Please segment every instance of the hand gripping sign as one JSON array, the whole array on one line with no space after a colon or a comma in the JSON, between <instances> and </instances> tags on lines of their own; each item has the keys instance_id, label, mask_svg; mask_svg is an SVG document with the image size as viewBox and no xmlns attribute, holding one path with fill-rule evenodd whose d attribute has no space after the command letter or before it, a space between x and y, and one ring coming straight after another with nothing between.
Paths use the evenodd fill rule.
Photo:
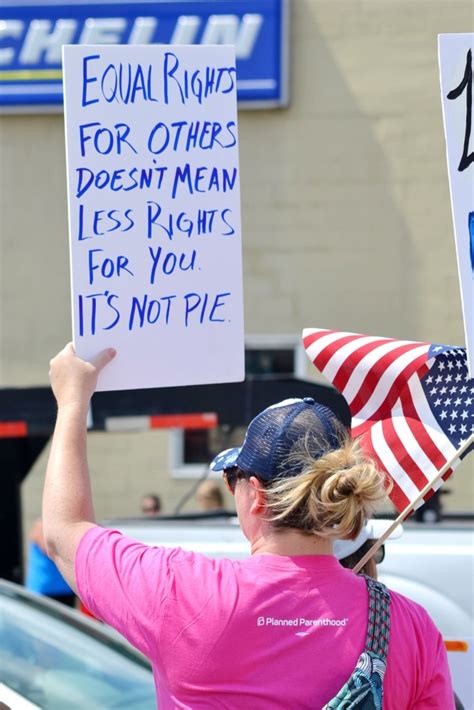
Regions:
<instances>
[{"instance_id":1,"label":"hand gripping sign","mask_svg":"<svg viewBox=\"0 0 474 710\"><path fill-rule=\"evenodd\" d=\"M235 61L233 48L226 46L65 46L63 55L74 344L79 355L87 359L106 347L115 347L119 354L100 376L99 389L104 390L215 383L242 380L244 371L242 271Z\"/></svg>"}]
</instances>

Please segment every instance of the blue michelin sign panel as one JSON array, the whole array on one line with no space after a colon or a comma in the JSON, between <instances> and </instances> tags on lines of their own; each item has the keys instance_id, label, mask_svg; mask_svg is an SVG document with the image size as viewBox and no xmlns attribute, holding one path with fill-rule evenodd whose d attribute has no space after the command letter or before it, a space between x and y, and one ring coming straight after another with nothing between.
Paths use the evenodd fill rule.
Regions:
<instances>
[{"instance_id":1,"label":"blue michelin sign panel","mask_svg":"<svg viewBox=\"0 0 474 710\"><path fill-rule=\"evenodd\" d=\"M38 111L62 107L61 47L65 44L232 44L236 49L238 98L241 105L258 107L288 105L288 0L167 0L131 2L77 2L65 3L7 0L0 7L0 109L29 108Z\"/></svg>"}]
</instances>

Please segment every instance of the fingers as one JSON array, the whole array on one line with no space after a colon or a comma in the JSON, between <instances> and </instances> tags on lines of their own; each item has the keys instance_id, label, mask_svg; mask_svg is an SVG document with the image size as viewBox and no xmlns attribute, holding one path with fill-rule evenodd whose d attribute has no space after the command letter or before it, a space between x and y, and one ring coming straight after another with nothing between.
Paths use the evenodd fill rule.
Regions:
<instances>
[{"instance_id":1,"label":"fingers","mask_svg":"<svg viewBox=\"0 0 474 710\"><path fill-rule=\"evenodd\" d=\"M112 348L108 348L98 354L95 358L91 359L91 363L95 366L98 371L100 371L108 364L109 364L116 354L116 350Z\"/></svg>"},{"instance_id":2,"label":"fingers","mask_svg":"<svg viewBox=\"0 0 474 710\"><path fill-rule=\"evenodd\" d=\"M102 351L88 361L84 360L78 356L76 354L74 346L72 342L69 342L50 362L50 371L56 364L66 360L92 364L99 373L116 355L116 350L112 348L108 348Z\"/></svg>"},{"instance_id":3,"label":"fingers","mask_svg":"<svg viewBox=\"0 0 474 710\"><path fill-rule=\"evenodd\" d=\"M75 351L74 346L72 342L69 342L68 344L51 359L49 364L50 368L56 360L61 356L73 356L75 355Z\"/></svg>"},{"instance_id":4,"label":"fingers","mask_svg":"<svg viewBox=\"0 0 474 710\"><path fill-rule=\"evenodd\" d=\"M88 360L84 360L77 355L72 343L68 343L58 355L51 361L50 376L51 385L59 408L72 405L80 408L81 412L85 412L92 396L97 386L97 379L100 372L116 355L116 351L112 348L107 348Z\"/></svg>"}]
</instances>

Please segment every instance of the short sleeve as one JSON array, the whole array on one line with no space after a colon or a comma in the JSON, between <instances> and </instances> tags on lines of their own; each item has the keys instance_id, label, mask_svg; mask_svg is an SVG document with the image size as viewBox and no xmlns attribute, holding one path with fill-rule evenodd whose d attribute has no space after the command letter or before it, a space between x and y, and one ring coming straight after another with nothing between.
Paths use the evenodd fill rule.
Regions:
<instances>
[{"instance_id":1,"label":"short sleeve","mask_svg":"<svg viewBox=\"0 0 474 710\"><path fill-rule=\"evenodd\" d=\"M172 559L182 551L175 549L150 547L124 536L118 531L95 526L89 529L80 540L75 560L75 575L79 596L95 616L115 628L145 655L150 655L150 648L156 654L156 639L160 631L163 615L163 607L171 582Z\"/></svg>"},{"instance_id":2,"label":"short sleeve","mask_svg":"<svg viewBox=\"0 0 474 710\"><path fill-rule=\"evenodd\" d=\"M417 710L455 710L454 696L446 651L442 637L440 633L428 615L426 615L426 623L425 638L427 646L434 651L430 656L430 662L426 682L420 695L416 700L413 707Z\"/></svg>"}]
</instances>

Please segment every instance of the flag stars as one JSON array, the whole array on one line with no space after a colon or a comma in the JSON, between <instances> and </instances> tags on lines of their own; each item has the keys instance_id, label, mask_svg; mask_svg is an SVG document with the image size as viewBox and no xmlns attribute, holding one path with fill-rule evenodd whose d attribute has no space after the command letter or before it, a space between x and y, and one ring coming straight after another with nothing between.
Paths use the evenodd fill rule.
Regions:
<instances>
[{"instance_id":1,"label":"flag stars","mask_svg":"<svg viewBox=\"0 0 474 710\"><path fill-rule=\"evenodd\" d=\"M449 347L438 344L418 344L424 365L410 374L409 385L406 379L407 370L404 354L398 356L397 352L385 355L381 367L380 377L387 381L389 395L398 390L394 402L388 400L388 396L380 403L374 399L374 404L382 410L384 418L389 416L385 408L390 409L392 418L404 417L405 424L397 430L403 445L400 455L393 448L393 475L399 477L400 471L412 481L412 461L417 461L420 468L428 467L427 474L431 474L431 461L436 453L450 447L457 447L460 439L469 441L470 431L474 421L474 379L470 379L464 363L466 349ZM373 381L371 367L368 372L363 358L359 373L359 354L355 353L355 362L343 360L344 367L349 366L360 376L360 395L365 402L365 389L369 384L375 388L378 383ZM372 428L375 436L382 425L377 413L364 405L363 425ZM406 465L404 457L406 449L409 455ZM392 476L392 469L387 465L388 474ZM400 395L403 386L404 396Z\"/></svg>"}]
</instances>

